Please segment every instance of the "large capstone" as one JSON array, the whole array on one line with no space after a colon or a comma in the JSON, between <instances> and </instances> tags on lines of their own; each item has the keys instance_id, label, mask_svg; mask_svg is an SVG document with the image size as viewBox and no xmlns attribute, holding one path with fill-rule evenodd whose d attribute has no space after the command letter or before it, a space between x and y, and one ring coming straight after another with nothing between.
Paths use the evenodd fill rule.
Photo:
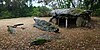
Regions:
<instances>
[{"instance_id":1,"label":"large capstone","mask_svg":"<svg viewBox=\"0 0 100 50\"><path fill-rule=\"evenodd\" d=\"M50 23L44 20L36 19L34 19L35 22L34 27L38 28L45 31L54 32L58 32L60 30L54 25L53 25Z\"/></svg>"},{"instance_id":2,"label":"large capstone","mask_svg":"<svg viewBox=\"0 0 100 50\"><path fill-rule=\"evenodd\" d=\"M68 14L73 15L77 15L81 14L86 11L86 10L74 8L70 8L68 9L56 9L51 11L51 15L54 16L61 14Z\"/></svg>"}]
</instances>

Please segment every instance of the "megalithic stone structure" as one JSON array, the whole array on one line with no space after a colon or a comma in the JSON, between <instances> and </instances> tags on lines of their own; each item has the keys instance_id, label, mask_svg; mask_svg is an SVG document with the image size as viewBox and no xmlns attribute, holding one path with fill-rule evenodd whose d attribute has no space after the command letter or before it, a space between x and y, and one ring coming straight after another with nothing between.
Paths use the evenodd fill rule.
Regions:
<instances>
[{"instance_id":1,"label":"megalithic stone structure","mask_svg":"<svg viewBox=\"0 0 100 50\"><path fill-rule=\"evenodd\" d=\"M87 22L88 24L91 20L91 16L90 16L92 12L91 10L87 10L75 8L71 8L67 9L56 9L51 11L50 13L52 16L52 18L48 21L59 26L60 27L85 27L83 26L87 25Z\"/></svg>"},{"instance_id":2,"label":"megalithic stone structure","mask_svg":"<svg viewBox=\"0 0 100 50\"><path fill-rule=\"evenodd\" d=\"M34 18L35 23L34 26L35 27L45 31L54 32L58 32L59 30L55 25L51 24L51 23L44 20L41 20L37 18Z\"/></svg>"}]
</instances>

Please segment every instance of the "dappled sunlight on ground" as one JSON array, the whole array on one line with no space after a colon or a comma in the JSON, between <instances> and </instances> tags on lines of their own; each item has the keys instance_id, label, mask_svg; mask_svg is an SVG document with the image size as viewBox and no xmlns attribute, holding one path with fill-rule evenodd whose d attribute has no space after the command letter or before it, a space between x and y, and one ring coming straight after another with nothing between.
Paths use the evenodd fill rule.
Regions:
<instances>
[{"instance_id":1,"label":"dappled sunlight on ground","mask_svg":"<svg viewBox=\"0 0 100 50\"><path fill-rule=\"evenodd\" d=\"M4 19L0 20L0 50L100 50L100 18L96 17L92 17L93 22L95 26L96 27L91 29L85 28L60 28L60 33L49 32L43 31L33 27L33 22L34 24L33 17L27 17L25 18L20 18L8 19ZM50 42L48 42L42 45L34 46L29 47L30 42L34 39L40 35L42 35L43 34L52 34L57 35L55 34L60 34L60 38L53 40ZM16 34L11 34L8 32L7 31L7 25L13 25L17 23L21 23L25 24L21 27L25 27L25 28L23 31L20 27L16 28ZM43 19L47 21L51 18L49 17L43 17L40 19Z\"/></svg>"}]
</instances>

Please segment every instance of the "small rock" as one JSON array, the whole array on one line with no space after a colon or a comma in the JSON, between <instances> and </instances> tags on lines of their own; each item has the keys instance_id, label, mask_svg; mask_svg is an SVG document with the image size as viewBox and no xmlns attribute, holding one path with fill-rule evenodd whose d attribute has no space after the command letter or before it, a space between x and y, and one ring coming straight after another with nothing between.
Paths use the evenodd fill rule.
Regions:
<instances>
[{"instance_id":1,"label":"small rock","mask_svg":"<svg viewBox=\"0 0 100 50\"><path fill-rule=\"evenodd\" d=\"M14 29L12 26L7 26L8 28L8 32L10 32L12 34L16 33L15 27Z\"/></svg>"},{"instance_id":2,"label":"small rock","mask_svg":"<svg viewBox=\"0 0 100 50\"><path fill-rule=\"evenodd\" d=\"M41 45L45 43L46 41L47 43L47 40L40 38L42 39L37 39L30 43L30 46L35 45Z\"/></svg>"}]
</instances>

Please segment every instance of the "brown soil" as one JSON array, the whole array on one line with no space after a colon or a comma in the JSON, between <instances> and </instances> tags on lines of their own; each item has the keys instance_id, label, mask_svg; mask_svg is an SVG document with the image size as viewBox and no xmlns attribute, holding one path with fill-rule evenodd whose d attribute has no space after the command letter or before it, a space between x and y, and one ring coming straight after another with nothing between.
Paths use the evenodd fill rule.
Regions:
<instances>
[{"instance_id":1,"label":"brown soil","mask_svg":"<svg viewBox=\"0 0 100 50\"><path fill-rule=\"evenodd\" d=\"M60 28L60 32L59 35L60 33L60 38L55 40L53 40L50 42L48 42L42 45L34 46L29 47L30 42L40 35L48 33L51 34L54 32L49 32L43 31L33 27L33 22L34 24L33 17L27 17L25 18L20 18L8 19L4 19L0 20L0 50L100 50L100 18L98 17L92 17L92 22L94 27L90 29L86 28ZM21 26L25 28L23 31L20 27L16 28L17 33L16 31L16 34L10 34L7 30L7 25L13 25L17 23L22 23L25 25ZM40 18L47 21L51 18L47 17L42 17L44 18ZM57 33L53 34L56 35L56 34Z\"/></svg>"}]
</instances>

